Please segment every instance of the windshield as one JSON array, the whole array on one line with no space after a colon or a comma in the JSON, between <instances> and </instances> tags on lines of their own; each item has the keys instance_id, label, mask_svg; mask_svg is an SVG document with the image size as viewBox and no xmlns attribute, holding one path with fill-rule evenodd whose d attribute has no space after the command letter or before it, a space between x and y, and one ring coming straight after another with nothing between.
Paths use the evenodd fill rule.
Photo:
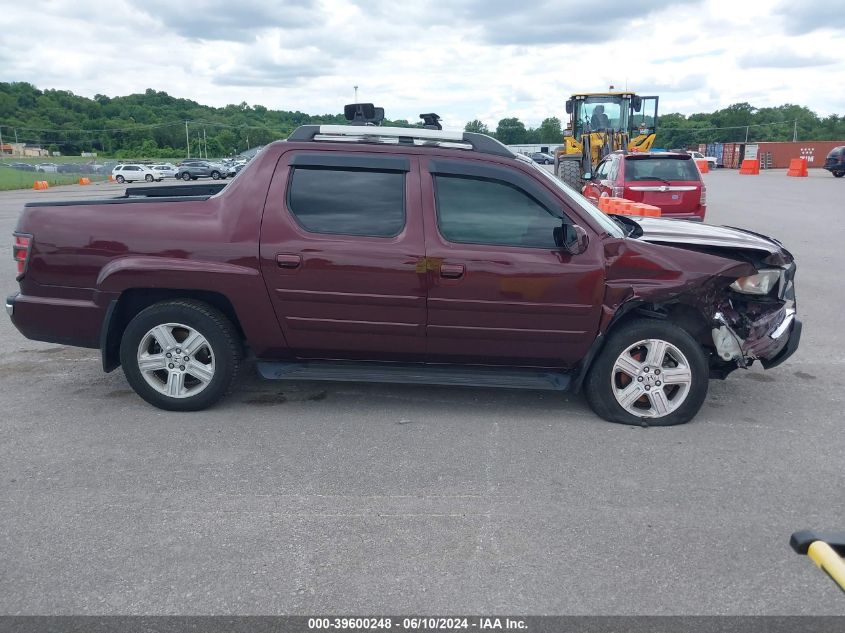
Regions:
<instances>
[{"instance_id":1,"label":"windshield","mask_svg":"<svg viewBox=\"0 0 845 633\"><path fill-rule=\"evenodd\" d=\"M658 180L665 181L698 181L700 178L698 169L695 165L693 160L674 157L648 158L635 158L627 157L625 167L625 175L626 181Z\"/></svg>"},{"instance_id":2,"label":"windshield","mask_svg":"<svg viewBox=\"0 0 845 633\"><path fill-rule=\"evenodd\" d=\"M606 233L613 237L620 238L625 237L625 234L617 224L586 199L583 195L564 183L547 170L532 162L532 167L542 174L544 178L553 183L556 187L564 192L570 200L599 224Z\"/></svg>"},{"instance_id":3,"label":"windshield","mask_svg":"<svg viewBox=\"0 0 845 633\"><path fill-rule=\"evenodd\" d=\"M628 99L609 95L603 96L593 96L575 101L576 107L574 114L575 128L575 135L579 136L585 132L587 127L592 131L610 128L617 130L628 130L628 124L629 106Z\"/></svg>"}]
</instances>

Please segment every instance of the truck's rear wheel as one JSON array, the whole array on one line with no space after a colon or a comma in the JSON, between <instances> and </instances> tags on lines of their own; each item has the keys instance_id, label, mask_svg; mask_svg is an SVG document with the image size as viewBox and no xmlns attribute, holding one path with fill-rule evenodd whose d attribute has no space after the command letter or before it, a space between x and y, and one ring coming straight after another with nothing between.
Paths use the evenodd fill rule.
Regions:
<instances>
[{"instance_id":1,"label":"truck's rear wheel","mask_svg":"<svg viewBox=\"0 0 845 633\"><path fill-rule=\"evenodd\" d=\"M158 408L175 411L197 411L212 405L228 393L238 372L242 354L241 342L235 327L222 313L205 303L189 300L176 300L153 305L140 312L127 326L121 341L120 358L126 379L139 396Z\"/></svg>"},{"instance_id":2,"label":"truck's rear wheel","mask_svg":"<svg viewBox=\"0 0 845 633\"><path fill-rule=\"evenodd\" d=\"M587 399L592 409L601 417L611 422L636 425L667 426L685 423L694 417L702 405L707 393L709 376L707 359L701 346L688 332L669 322L650 319L641 319L632 322L611 333L602 351L591 368L584 385Z\"/></svg>"},{"instance_id":3,"label":"truck's rear wheel","mask_svg":"<svg viewBox=\"0 0 845 633\"><path fill-rule=\"evenodd\" d=\"M580 193L583 187L580 160L561 160L559 164L557 176L565 183Z\"/></svg>"}]
</instances>

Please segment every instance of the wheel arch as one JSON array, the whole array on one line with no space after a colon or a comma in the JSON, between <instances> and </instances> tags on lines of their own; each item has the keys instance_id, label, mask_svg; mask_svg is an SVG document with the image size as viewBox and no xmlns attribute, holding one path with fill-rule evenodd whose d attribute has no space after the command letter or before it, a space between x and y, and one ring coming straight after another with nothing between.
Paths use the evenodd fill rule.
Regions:
<instances>
[{"instance_id":1,"label":"wheel arch","mask_svg":"<svg viewBox=\"0 0 845 633\"><path fill-rule=\"evenodd\" d=\"M687 332L705 348L712 342L709 337L709 322L700 309L690 304L677 301L657 303L632 298L618 307L604 332L600 332L577 368L571 384L571 392L579 392L591 367L603 348L609 336L627 323L644 317L671 322Z\"/></svg>"},{"instance_id":2,"label":"wheel arch","mask_svg":"<svg viewBox=\"0 0 845 633\"><path fill-rule=\"evenodd\" d=\"M143 310L157 303L171 300L186 299L201 301L219 310L235 327L242 339L246 336L234 306L227 296L220 292L205 290L166 288L130 288L123 291L118 298L111 301L108 307L101 333L100 344L102 364L104 372L110 372L120 366L120 344L124 331L131 320Z\"/></svg>"}]
</instances>

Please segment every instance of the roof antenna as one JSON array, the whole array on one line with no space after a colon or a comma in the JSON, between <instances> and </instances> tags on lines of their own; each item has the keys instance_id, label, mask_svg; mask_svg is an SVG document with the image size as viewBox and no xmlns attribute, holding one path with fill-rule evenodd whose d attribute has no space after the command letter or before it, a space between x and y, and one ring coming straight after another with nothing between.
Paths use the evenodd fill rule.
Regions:
<instances>
[{"instance_id":1,"label":"roof antenna","mask_svg":"<svg viewBox=\"0 0 845 633\"><path fill-rule=\"evenodd\" d=\"M423 121L423 128L425 129L442 130L442 126L440 122L441 117L435 113L426 113L418 115Z\"/></svg>"}]
</instances>

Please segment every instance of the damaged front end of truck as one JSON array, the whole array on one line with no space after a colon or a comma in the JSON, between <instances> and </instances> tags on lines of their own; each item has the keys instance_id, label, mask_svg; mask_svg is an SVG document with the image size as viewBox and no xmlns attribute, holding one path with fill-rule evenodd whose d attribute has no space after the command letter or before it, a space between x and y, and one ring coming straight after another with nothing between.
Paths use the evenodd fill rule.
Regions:
<instances>
[{"instance_id":1,"label":"damaged front end of truck","mask_svg":"<svg viewBox=\"0 0 845 633\"><path fill-rule=\"evenodd\" d=\"M797 319L794 280L797 267L791 254L773 239L744 230L672 220L645 219L636 221L625 218L630 227L629 239L608 241L604 246L607 260L606 289L601 334L605 333L623 319L638 315L672 320L692 334L709 353L711 378L724 378L735 369L749 367L758 359L764 368L777 366L794 353L801 337L801 322Z\"/></svg>"}]
</instances>

